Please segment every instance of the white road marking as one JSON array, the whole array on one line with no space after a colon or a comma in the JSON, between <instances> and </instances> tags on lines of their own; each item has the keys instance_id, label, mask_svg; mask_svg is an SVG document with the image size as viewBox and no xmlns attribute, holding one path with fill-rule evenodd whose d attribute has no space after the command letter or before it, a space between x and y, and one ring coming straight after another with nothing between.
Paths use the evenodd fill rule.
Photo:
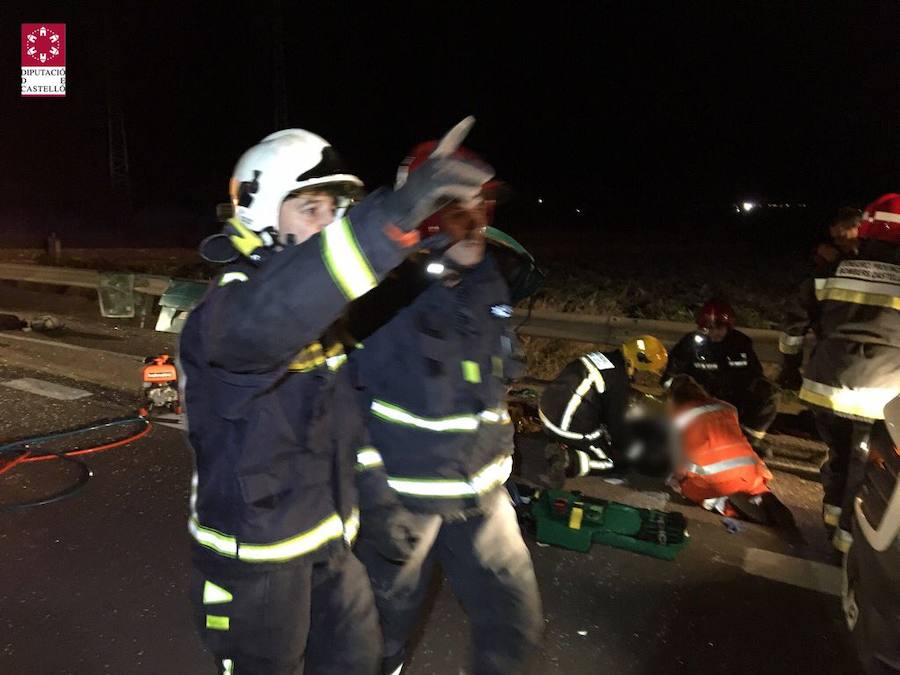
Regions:
<instances>
[{"instance_id":1,"label":"white road marking","mask_svg":"<svg viewBox=\"0 0 900 675\"><path fill-rule=\"evenodd\" d=\"M90 396L90 392L85 390L66 386L43 380L32 378L22 378L18 379L1 382L2 386L39 395L58 400L75 400Z\"/></svg>"},{"instance_id":2,"label":"white road marking","mask_svg":"<svg viewBox=\"0 0 900 675\"><path fill-rule=\"evenodd\" d=\"M794 557L756 548L749 548L744 551L742 566L744 571L750 574L808 589L837 596L841 595L841 572L840 568L822 563Z\"/></svg>"}]
</instances>

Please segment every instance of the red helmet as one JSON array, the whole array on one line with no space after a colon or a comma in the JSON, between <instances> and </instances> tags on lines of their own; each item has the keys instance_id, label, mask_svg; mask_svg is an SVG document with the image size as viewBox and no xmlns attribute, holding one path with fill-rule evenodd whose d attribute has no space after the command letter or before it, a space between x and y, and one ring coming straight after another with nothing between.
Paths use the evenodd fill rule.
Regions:
<instances>
[{"instance_id":1,"label":"red helmet","mask_svg":"<svg viewBox=\"0 0 900 675\"><path fill-rule=\"evenodd\" d=\"M711 329L715 327L725 327L732 328L735 324L735 316L733 308L727 303L719 300L710 300L698 311L696 318L696 322L699 329Z\"/></svg>"},{"instance_id":2,"label":"red helmet","mask_svg":"<svg viewBox=\"0 0 900 675\"><path fill-rule=\"evenodd\" d=\"M882 196L867 206L864 211L860 224L858 235L860 239L871 239L884 241L893 244L900 244L900 194L890 193Z\"/></svg>"},{"instance_id":3,"label":"red helmet","mask_svg":"<svg viewBox=\"0 0 900 675\"><path fill-rule=\"evenodd\" d=\"M399 168L396 177L395 188L398 188L404 184L409 173L414 171L429 158L437 147L439 141L426 141L415 146ZM484 184L482 192L486 209L486 220L485 225L490 225L496 203L495 193L502 183L493 180ZM441 218L439 213L435 213L422 222L418 229L423 239L440 233ZM455 158L482 163L485 162L478 154L464 147L460 146L453 154Z\"/></svg>"}]
</instances>

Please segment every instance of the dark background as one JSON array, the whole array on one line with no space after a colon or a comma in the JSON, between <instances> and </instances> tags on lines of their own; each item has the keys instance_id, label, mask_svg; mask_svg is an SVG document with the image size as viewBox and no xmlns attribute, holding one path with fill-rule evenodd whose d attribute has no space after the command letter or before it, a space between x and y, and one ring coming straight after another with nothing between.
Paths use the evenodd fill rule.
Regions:
<instances>
[{"instance_id":1,"label":"dark background","mask_svg":"<svg viewBox=\"0 0 900 675\"><path fill-rule=\"evenodd\" d=\"M678 2L543 2L530 11L518 3L426 3L372 3L263 1L250 3L150 2L30 3L2 8L0 156L3 160L0 212L7 245L37 245L52 229L71 245L192 245L215 226L214 206L225 199L229 171L242 151L279 126L305 127L328 138L356 172L372 187L391 181L397 164L415 142L437 136L467 113L478 116L469 144L490 159L518 196L500 217L509 229L538 225L633 236L670 232L771 238L772 231L801 239L820 229L833 209L845 203L861 206L884 191L900 190L899 2ZM17 83L21 21L67 22L67 98L20 99ZM127 141L131 188L127 196L110 190L107 129L109 106L121 109ZM733 204L746 200L795 205L737 216ZM279 44L284 77L278 86Z\"/></svg>"}]
</instances>

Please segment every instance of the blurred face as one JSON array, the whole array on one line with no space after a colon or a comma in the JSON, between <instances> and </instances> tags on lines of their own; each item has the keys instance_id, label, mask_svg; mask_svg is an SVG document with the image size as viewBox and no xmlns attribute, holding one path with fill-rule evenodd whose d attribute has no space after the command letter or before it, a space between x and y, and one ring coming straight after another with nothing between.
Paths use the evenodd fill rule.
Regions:
<instances>
[{"instance_id":1,"label":"blurred face","mask_svg":"<svg viewBox=\"0 0 900 675\"><path fill-rule=\"evenodd\" d=\"M302 243L318 232L335 219L336 203L335 198L327 192L311 190L300 192L285 199L282 203L279 215L279 241L285 245Z\"/></svg>"},{"instance_id":2,"label":"blurred face","mask_svg":"<svg viewBox=\"0 0 900 675\"><path fill-rule=\"evenodd\" d=\"M703 331L711 342L718 343L724 339L728 333L729 329L727 326L715 326Z\"/></svg>"},{"instance_id":3,"label":"blurred face","mask_svg":"<svg viewBox=\"0 0 900 675\"><path fill-rule=\"evenodd\" d=\"M478 264L483 260L485 252L485 230L487 223L487 215L486 204L482 199L476 203L466 204L455 202L443 208L439 213L441 220L441 231L457 242L446 251L445 255L459 266L470 267Z\"/></svg>"}]
</instances>

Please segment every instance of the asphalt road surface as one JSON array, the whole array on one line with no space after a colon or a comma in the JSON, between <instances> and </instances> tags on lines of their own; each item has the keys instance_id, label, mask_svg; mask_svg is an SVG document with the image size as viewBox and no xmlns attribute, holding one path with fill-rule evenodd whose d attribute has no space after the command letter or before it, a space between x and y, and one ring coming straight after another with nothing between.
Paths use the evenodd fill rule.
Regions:
<instances>
[{"instance_id":1,"label":"asphalt road surface","mask_svg":"<svg viewBox=\"0 0 900 675\"><path fill-rule=\"evenodd\" d=\"M542 648L523 673L571 674L616 673L859 673L839 608L839 560L830 550L817 520L822 488L816 483L779 472L775 490L793 510L810 544L792 548L767 528L744 524L741 532L730 534L718 517L677 501L657 482L631 477L621 486L595 478L581 479L572 485L592 495L684 512L689 519L690 543L673 563L597 545L587 554L539 546L528 536L544 603L545 631ZM179 430L158 425L144 440L88 458L94 477L76 498L22 512L0 512L0 674L213 674L213 666L194 631L187 596L189 562L186 524L191 457ZM78 374L89 371L98 356L94 352L30 344L26 355L21 343L0 337L0 443L129 413L136 408L137 369L132 385L111 365L89 381ZM469 641L466 618L446 585L436 580L430 608L406 674L457 675L465 665ZM50 492L72 478L72 469L55 461L19 467L0 477L0 503ZM25 377L82 389L91 395L66 402L2 385ZM137 335L105 340L86 336L80 344L128 354L146 354L157 338Z\"/></svg>"}]
</instances>

